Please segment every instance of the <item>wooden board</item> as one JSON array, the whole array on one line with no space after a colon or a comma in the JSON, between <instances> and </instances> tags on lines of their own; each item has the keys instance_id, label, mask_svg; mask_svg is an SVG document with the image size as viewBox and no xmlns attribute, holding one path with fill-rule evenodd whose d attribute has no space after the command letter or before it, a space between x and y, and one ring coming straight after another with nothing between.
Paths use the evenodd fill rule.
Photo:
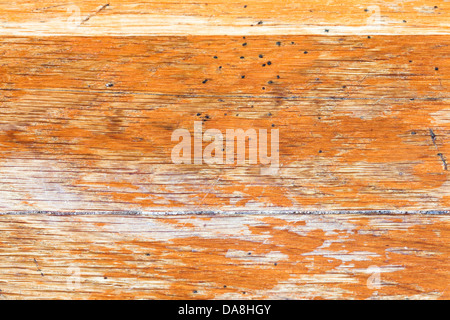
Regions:
<instances>
[{"instance_id":1,"label":"wooden board","mask_svg":"<svg viewBox=\"0 0 450 320\"><path fill-rule=\"evenodd\" d=\"M450 221L449 216L341 216L280 215L264 216L183 216L162 218L131 216L58 216L39 215L35 216L0 216L0 299L22 299L26 298L49 299L268 299L449 299Z\"/></svg>"},{"instance_id":2,"label":"wooden board","mask_svg":"<svg viewBox=\"0 0 450 320\"><path fill-rule=\"evenodd\" d=\"M372 0L363 2L356 0L307 0L303 1L291 0L250 0L246 1L212 0L199 1L193 0L148 0L138 1L126 0L101 2L93 0L46 0L40 1L23 0L15 1L13 5L7 1L0 2L0 35L36 35L40 36L55 35L124 35L128 36L141 35L297 35L324 34L322 35L394 34L415 35L450 34L450 3L446 0L411 0L398 1Z\"/></svg>"},{"instance_id":3,"label":"wooden board","mask_svg":"<svg viewBox=\"0 0 450 320\"><path fill-rule=\"evenodd\" d=\"M448 299L449 270L450 192L449 170L450 101L450 1L320 1L253 0L157 1L21 0L0 2L0 299ZM194 129L207 136L200 149L201 157L214 131L217 139L231 129L255 130L257 134L244 137L244 162L225 142L223 159L230 153L231 163L206 164L200 160ZM280 161L250 163L250 158L260 150L261 130L267 130L269 141L278 135L279 143L265 150ZM180 130L192 136L190 163L173 163Z\"/></svg>"},{"instance_id":4,"label":"wooden board","mask_svg":"<svg viewBox=\"0 0 450 320\"><path fill-rule=\"evenodd\" d=\"M446 36L375 36L370 38L357 36L334 37L314 36L268 37L194 37L93 37L1 38L1 80L0 185L3 193L0 208L5 211L49 210L56 211L93 211L126 210L161 212L197 211L314 210L423 210L444 211L450 208L450 194L448 169L450 122L448 85L450 80L450 42ZM203 130L214 129L225 134L227 129L260 130L279 130L279 171L268 175L261 170L271 166L249 163L249 142L246 163L208 165L204 162L185 164L174 164L171 154L178 141L171 141L172 135L177 129L188 130L193 137L195 122L201 123ZM236 153L226 147L223 158Z\"/></svg>"}]
</instances>

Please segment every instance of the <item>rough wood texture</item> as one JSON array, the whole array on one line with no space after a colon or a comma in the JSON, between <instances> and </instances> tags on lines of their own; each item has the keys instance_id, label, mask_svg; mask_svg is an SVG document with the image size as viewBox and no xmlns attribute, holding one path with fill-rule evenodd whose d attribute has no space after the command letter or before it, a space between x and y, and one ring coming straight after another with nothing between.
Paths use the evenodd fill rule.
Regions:
<instances>
[{"instance_id":1,"label":"rough wood texture","mask_svg":"<svg viewBox=\"0 0 450 320\"><path fill-rule=\"evenodd\" d=\"M183 216L159 218L128 216L72 216L62 217L41 215L37 216L0 216L0 298L9 299L38 298L90 299L111 298L137 299L141 298L160 299L239 299L262 298L285 299L313 298L318 299L449 299L450 218L445 216L426 217L422 216L298 216L294 215L254 216ZM78 285L76 274L80 276Z\"/></svg>"},{"instance_id":2,"label":"rough wood texture","mask_svg":"<svg viewBox=\"0 0 450 320\"><path fill-rule=\"evenodd\" d=\"M425 212L441 214L450 212L450 184L448 171L450 123L450 1L311 1L262 0L236 1L219 0L193 1L34 1L0 2L0 214L0 240L0 299L48 298L99 299L136 298L193 299L204 298L347 299L449 299L449 216L368 215L375 213ZM203 133L209 129L279 129L280 169L275 175L262 174L262 165L174 165L171 158L173 130L186 128L193 134L194 122L201 121ZM355 209L367 215L277 215L281 212L351 213ZM185 213L177 216L101 215L105 213ZM263 213L267 215L186 215L193 212ZM70 212L90 212L94 216L58 216Z\"/></svg>"},{"instance_id":3,"label":"rough wood texture","mask_svg":"<svg viewBox=\"0 0 450 320\"><path fill-rule=\"evenodd\" d=\"M450 79L449 39L445 36L354 36L336 37L314 36L270 37L197 37L88 37L27 38L5 37L1 39L0 130L0 209L4 211L39 210L73 211L115 210L161 211L319 210L361 209L368 210L448 210L450 206L450 185L448 172L450 121L448 88ZM280 171L275 175L261 174L261 164L240 165L172 164L171 153L177 142L170 141L175 129L188 129L193 135L194 121L203 121L203 131L210 129L279 129Z\"/></svg>"},{"instance_id":4,"label":"rough wood texture","mask_svg":"<svg viewBox=\"0 0 450 320\"><path fill-rule=\"evenodd\" d=\"M331 0L327 1L307 0L250 0L246 1L212 0L199 1L195 0L137 1L129 0L111 1L83 0L85 1L63 0L43 1L24 0L13 2L3 1L0 5L0 35L146 35L269 35L308 34L389 34L450 34L450 3L446 0L397 1L373 0L362 2L358 0Z\"/></svg>"}]
</instances>

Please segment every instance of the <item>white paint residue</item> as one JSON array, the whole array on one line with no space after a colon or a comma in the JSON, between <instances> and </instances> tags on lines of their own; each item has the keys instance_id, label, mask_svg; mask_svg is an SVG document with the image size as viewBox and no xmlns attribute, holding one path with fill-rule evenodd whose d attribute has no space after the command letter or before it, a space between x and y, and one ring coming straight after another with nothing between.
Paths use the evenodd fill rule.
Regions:
<instances>
[{"instance_id":1,"label":"white paint residue","mask_svg":"<svg viewBox=\"0 0 450 320\"><path fill-rule=\"evenodd\" d=\"M336 217L330 216L284 216L280 216L280 218L292 224L281 227L276 227L276 229L283 230L291 231L303 236L307 236L311 232L316 230L320 230L324 231L326 236L333 235L344 232L344 233L353 234L356 226L349 222L345 219L340 219ZM304 221L306 225L295 224L295 222L299 222Z\"/></svg>"},{"instance_id":2,"label":"white paint residue","mask_svg":"<svg viewBox=\"0 0 450 320\"><path fill-rule=\"evenodd\" d=\"M361 261L368 261L372 258L378 257L381 255L371 252L360 251L350 252L346 250L335 251L331 251L319 249L317 249L309 253L305 253L301 255L306 256L319 256L341 260L342 262Z\"/></svg>"}]
</instances>

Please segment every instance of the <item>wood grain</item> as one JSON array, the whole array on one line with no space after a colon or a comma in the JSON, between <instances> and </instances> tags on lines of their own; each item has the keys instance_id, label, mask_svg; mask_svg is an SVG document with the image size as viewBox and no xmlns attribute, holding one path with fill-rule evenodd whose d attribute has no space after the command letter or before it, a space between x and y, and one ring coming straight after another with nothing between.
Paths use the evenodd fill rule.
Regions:
<instances>
[{"instance_id":1,"label":"wood grain","mask_svg":"<svg viewBox=\"0 0 450 320\"><path fill-rule=\"evenodd\" d=\"M0 210L5 211L95 211L126 210L156 212L320 210L358 210L445 211L450 208L450 194L448 169L450 122L448 85L450 80L449 39L445 36L423 36L325 37L321 36L263 37L196 37L61 37L33 38L5 37L1 39L0 136ZM275 176L262 173L263 164L172 164L171 151L179 141L170 141L175 129L187 129L193 134L195 121L202 121L203 131L217 129L225 133L227 129L279 129L280 170Z\"/></svg>"},{"instance_id":2,"label":"wood grain","mask_svg":"<svg viewBox=\"0 0 450 320\"><path fill-rule=\"evenodd\" d=\"M316 216L303 215L191 216L178 216L161 218L132 216L0 216L0 299L7 299L232 299L449 299L450 220L448 216L377 216L371 217L354 215ZM74 287L77 283L79 273L79 287Z\"/></svg>"},{"instance_id":3,"label":"wood grain","mask_svg":"<svg viewBox=\"0 0 450 320\"><path fill-rule=\"evenodd\" d=\"M312 34L333 35L353 35L376 34L395 35L402 34L417 35L450 34L450 3L446 0L397 1L373 0L363 2L355 0L331 0L327 1L309 0L302 1L286 0L250 0L246 1L212 0L198 1L194 0L140 1L125 0L100 2L93 0L50 0L38 1L23 0L15 1L13 6L9 1L0 2L0 35L33 35L37 36L60 35L127 35L250 35L308 35Z\"/></svg>"},{"instance_id":4,"label":"wood grain","mask_svg":"<svg viewBox=\"0 0 450 320\"><path fill-rule=\"evenodd\" d=\"M269 0L229 1L224 0L106 1L22 0L0 4L0 299L448 299L450 207L449 157L450 113L450 1L320 0L293 1ZM171 157L173 131L180 128L193 132L195 122L202 123L202 131L236 129L279 130L280 170L267 176L262 164L173 164Z\"/></svg>"}]
</instances>

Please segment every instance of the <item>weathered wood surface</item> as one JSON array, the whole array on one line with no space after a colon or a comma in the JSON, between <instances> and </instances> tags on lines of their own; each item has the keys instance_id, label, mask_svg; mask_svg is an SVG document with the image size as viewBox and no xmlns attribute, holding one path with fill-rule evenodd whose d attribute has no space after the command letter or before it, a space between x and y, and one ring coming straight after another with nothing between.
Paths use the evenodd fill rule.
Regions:
<instances>
[{"instance_id":1,"label":"weathered wood surface","mask_svg":"<svg viewBox=\"0 0 450 320\"><path fill-rule=\"evenodd\" d=\"M50 210L57 211L133 210L142 211L175 211L318 210L448 210L450 206L450 184L448 172L450 121L449 103L450 59L448 36L359 36L201 37L60 37L34 38L4 37L0 39L1 72L0 77L0 187L2 192L0 207L2 211ZM225 133L226 129L279 129L280 170L274 175L265 175L260 164L172 164L171 153L177 142L170 141L175 129L188 129L193 135L194 121L202 121L203 131L217 129Z\"/></svg>"},{"instance_id":2,"label":"weathered wood surface","mask_svg":"<svg viewBox=\"0 0 450 320\"><path fill-rule=\"evenodd\" d=\"M39 216L0 216L0 299L48 298L71 299L237 299L265 298L280 299L449 299L450 216L332 216L284 215L262 216L180 216L159 218L138 216Z\"/></svg>"},{"instance_id":3,"label":"weathered wood surface","mask_svg":"<svg viewBox=\"0 0 450 320\"><path fill-rule=\"evenodd\" d=\"M26 1L0 2L0 212L20 215L0 215L0 299L49 298L78 299L97 298L232 299L236 298L315 299L449 299L449 216L368 215L381 210L385 213L411 212L448 213L450 209L450 184L448 172L450 121L449 95L450 75L450 1L278 1L252 0L244 2L220 0L192 1ZM202 122L203 132L209 129L279 129L280 168L276 175L261 174L262 165L238 165L172 164L172 134L175 129L193 130L195 120ZM276 212L349 212L360 210L367 215L280 215ZM263 213L267 215L186 215L194 212ZM74 212L97 213L91 216L54 216L36 212ZM100 215L106 212L144 213L149 215ZM185 215L156 217L154 213L181 213Z\"/></svg>"},{"instance_id":4,"label":"weathered wood surface","mask_svg":"<svg viewBox=\"0 0 450 320\"><path fill-rule=\"evenodd\" d=\"M450 34L450 3L446 0L395 1L377 0L364 1L354 0L331 0L327 1L309 0L302 1L292 0L251 0L247 1L207 0L199 2L195 0L139 1L126 0L101 2L94 0L46 0L41 1L23 0L14 2L4 1L0 2L0 35L127 35L253 35L324 34L391 34Z\"/></svg>"}]
</instances>

